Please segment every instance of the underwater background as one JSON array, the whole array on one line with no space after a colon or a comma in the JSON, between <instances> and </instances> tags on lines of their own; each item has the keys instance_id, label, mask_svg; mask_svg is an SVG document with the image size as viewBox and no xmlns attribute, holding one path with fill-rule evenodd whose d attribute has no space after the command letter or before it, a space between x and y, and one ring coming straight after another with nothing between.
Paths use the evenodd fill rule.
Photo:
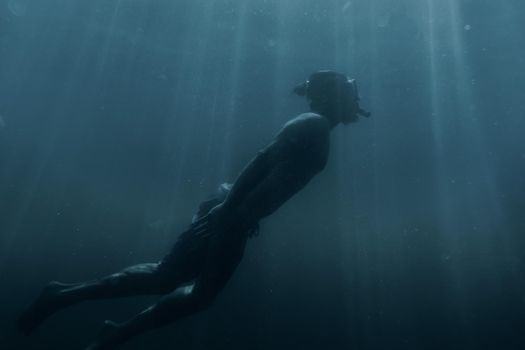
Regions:
<instances>
[{"instance_id":1,"label":"underwater background","mask_svg":"<svg viewBox=\"0 0 525 350\"><path fill-rule=\"evenodd\" d=\"M160 260L191 219L196 208L221 182L232 181L256 152L267 144L286 121L307 110L306 101L291 95L292 88L318 69L335 69L359 80L362 106L373 113L372 118L333 130L331 155L326 170L262 224L260 236L250 240L243 261L210 310L134 339L121 349L419 349L525 349L525 2L520 0L58 0L0 0L0 350L35 349L82 349L94 339L104 319L123 321L153 303L157 297L87 302L58 313L29 338L17 334L13 322L49 280L73 282L98 278L133 264Z\"/></svg>"}]
</instances>

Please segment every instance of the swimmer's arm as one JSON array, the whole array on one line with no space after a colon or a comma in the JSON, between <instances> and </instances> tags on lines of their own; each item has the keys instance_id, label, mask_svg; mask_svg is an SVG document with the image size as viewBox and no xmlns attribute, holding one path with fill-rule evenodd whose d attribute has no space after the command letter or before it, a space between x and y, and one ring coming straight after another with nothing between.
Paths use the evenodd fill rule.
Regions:
<instances>
[{"instance_id":1,"label":"swimmer's arm","mask_svg":"<svg viewBox=\"0 0 525 350\"><path fill-rule=\"evenodd\" d=\"M256 156L245 166L234 182L231 189L222 205L224 209L228 210L236 208L245 199L252 189L266 177L273 165L272 158L270 155L270 150L276 146L276 141L273 141L269 146L258 152Z\"/></svg>"},{"instance_id":2,"label":"swimmer's arm","mask_svg":"<svg viewBox=\"0 0 525 350\"><path fill-rule=\"evenodd\" d=\"M276 167L279 160L283 158L284 153L290 154L286 157L293 157L294 149L305 147L320 140L324 140L329 135L329 126L327 121L323 118L315 115L305 114L303 118L297 118L286 124L281 130L272 142L272 143L262 150L247 164L233 184L231 190L223 203L222 207L228 211L237 207L250 193L254 188L266 178L272 169Z\"/></svg>"}]
</instances>

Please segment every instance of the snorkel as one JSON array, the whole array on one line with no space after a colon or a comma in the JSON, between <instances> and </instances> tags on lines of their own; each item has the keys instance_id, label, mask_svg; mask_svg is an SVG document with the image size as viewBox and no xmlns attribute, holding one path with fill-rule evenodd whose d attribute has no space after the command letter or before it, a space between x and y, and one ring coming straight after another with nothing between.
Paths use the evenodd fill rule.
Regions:
<instances>
[{"instance_id":1,"label":"snorkel","mask_svg":"<svg viewBox=\"0 0 525 350\"><path fill-rule=\"evenodd\" d=\"M360 97L356 79L347 79L348 83L351 87L352 91L353 89L354 102L356 105L356 109L357 109L356 113L358 116L362 116L368 118L371 116L371 112L369 112L363 109L359 106Z\"/></svg>"}]
</instances>

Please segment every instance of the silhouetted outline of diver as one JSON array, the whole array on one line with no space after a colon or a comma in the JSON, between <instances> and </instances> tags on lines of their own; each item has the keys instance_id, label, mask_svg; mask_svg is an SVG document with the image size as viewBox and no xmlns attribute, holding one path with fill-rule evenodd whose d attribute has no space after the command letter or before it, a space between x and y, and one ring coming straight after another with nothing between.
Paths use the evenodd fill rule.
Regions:
<instances>
[{"instance_id":1,"label":"silhouetted outline of diver","mask_svg":"<svg viewBox=\"0 0 525 350\"><path fill-rule=\"evenodd\" d=\"M297 86L293 92L307 98L310 104L310 112L302 114L286 123L269 145L259 151L241 172L233 185L223 184L214 198L202 203L189 228L179 236L170 253L158 263L149 263L132 266L122 271L98 280L73 284L51 282L32 305L18 319L18 329L28 336L48 317L63 308L86 300L154 294L163 295L158 302L124 323L119 324L106 320L98 339L87 349L91 350L114 349L135 335L170 324L182 318L208 308L218 293L222 290L242 258L247 238L257 232L259 221L271 214L302 188L325 167L329 151L329 132L340 123L347 124L358 120L359 115L367 117L371 114L361 109L355 80L349 80L345 75L331 71L319 71L311 75L308 81Z\"/></svg>"}]
</instances>

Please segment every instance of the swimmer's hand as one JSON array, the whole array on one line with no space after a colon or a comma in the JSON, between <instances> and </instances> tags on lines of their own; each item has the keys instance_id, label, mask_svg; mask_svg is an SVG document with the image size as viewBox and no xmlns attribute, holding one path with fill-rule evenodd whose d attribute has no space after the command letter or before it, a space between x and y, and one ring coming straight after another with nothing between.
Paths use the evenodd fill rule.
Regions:
<instances>
[{"instance_id":1,"label":"swimmer's hand","mask_svg":"<svg viewBox=\"0 0 525 350\"><path fill-rule=\"evenodd\" d=\"M208 212L207 216L209 216L209 220L212 225L216 227L222 227L227 224L230 220L229 210L227 208L224 204L225 203L220 203L214 207Z\"/></svg>"},{"instance_id":2,"label":"swimmer's hand","mask_svg":"<svg viewBox=\"0 0 525 350\"><path fill-rule=\"evenodd\" d=\"M221 203L211 209L207 214L196 220L191 224L190 229L193 230L193 233L198 236L207 237L212 235L216 233L222 228L224 228L229 220L229 215L227 215L227 211L224 205Z\"/></svg>"}]
</instances>

